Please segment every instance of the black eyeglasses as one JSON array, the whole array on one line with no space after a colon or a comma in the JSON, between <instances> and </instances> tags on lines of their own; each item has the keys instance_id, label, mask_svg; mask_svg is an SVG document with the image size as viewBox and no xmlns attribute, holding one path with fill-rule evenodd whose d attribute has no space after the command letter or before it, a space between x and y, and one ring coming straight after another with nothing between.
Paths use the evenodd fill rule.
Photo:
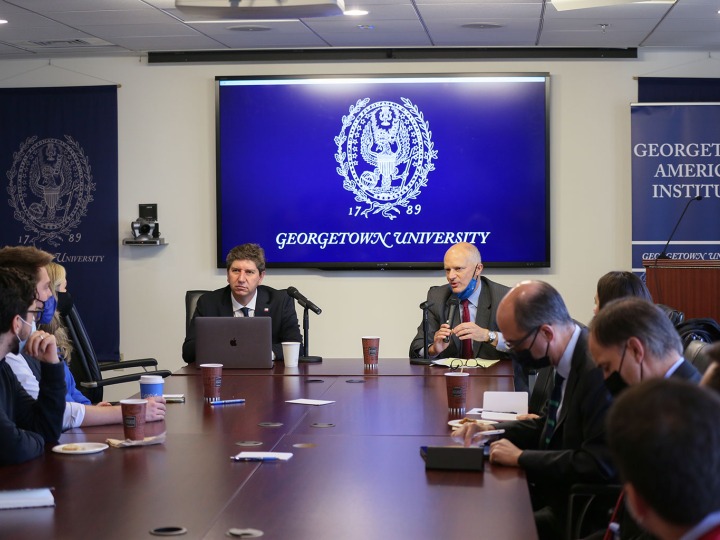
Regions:
<instances>
[{"instance_id":1,"label":"black eyeglasses","mask_svg":"<svg viewBox=\"0 0 720 540\"><path fill-rule=\"evenodd\" d=\"M532 329L524 336L518 340L514 341L505 340L505 344L508 351L512 351L519 345L520 345L530 337L535 332L536 336L542 326L537 326L536 328Z\"/></svg>"},{"instance_id":2,"label":"black eyeglasses","mask_svg":"<svg viewBox=\"0 0 720 540\"><path fill-rule=\"evenodd\" d=\"M481 366L477 359L462 359L456 358L451 361L450 366L450 371L457 371L462 368L467 367L471 368L475 368Z\"/></svg>"},{"instance_id":3,"label":"black eyeglasses","mask_svg":"<svg viewBox=\"0 0 720 540\"><path fill-rule=\"evenodd\" d=\"M38 299L35 299L35 305L40 304L39 309L29 309L27 313L32 313L34 319L36 323L38 323L42 317L42 315L44 310L45 302Z\"/></svg>"}]
</instances>

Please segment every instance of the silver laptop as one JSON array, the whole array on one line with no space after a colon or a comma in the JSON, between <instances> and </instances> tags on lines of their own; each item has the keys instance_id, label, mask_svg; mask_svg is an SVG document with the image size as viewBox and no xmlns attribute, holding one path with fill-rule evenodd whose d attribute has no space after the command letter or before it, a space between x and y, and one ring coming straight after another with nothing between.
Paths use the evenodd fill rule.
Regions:
<instances>
[{"instance_id":1,"label":"silver laptop","mask_svg":"<svg viewBox=\"0 0 720 540\"><path fill-rule=\"evenodd\" d=\"M270 317L195 317L196 343L196 365L204 363L221 363L226 369L251 368L273 368L272 353L272 321Z\"/></svg>"}]
</instances>

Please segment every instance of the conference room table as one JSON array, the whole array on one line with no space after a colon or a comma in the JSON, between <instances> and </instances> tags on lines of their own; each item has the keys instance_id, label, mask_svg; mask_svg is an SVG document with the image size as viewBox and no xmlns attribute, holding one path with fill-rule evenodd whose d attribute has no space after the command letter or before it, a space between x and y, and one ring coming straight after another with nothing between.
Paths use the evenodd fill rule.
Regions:
<instances>
[{"instance_id":1,"label":"conference room table","mask_svg":"<svg viewBox=\"0 0 720 540\"><path fill-rule=\"evenodd\" d=\"M448 538L530 539L537 538L524 471L485 463L483 471L426 470L419 451L422 445L454 445L448 421L458 416L448 413L444 375L447 369L410 366L407 359L380 362L378 373L386 363L388 373L367 374L360 359L302 366L293 375L280 365L261 374L250 370L224 370L221 399L245 398L245 403L213 406L204 401L200 371L188 366L165 380L165 393L184 394L185 403L168 403L166 420L146 425L146 436L165 436L164 444L106 450L88 455L58 454L48 449L38 460L0 468L0 489L53 487L56 507L0 510L0 538L121 539L155 538L151 531L172 526L184 529L183 539L228 539L229 531L256 530L273 539ZM512 369L498 364L491 368L470 370L468 406L480 406L485 390L512 390ZM124 438L121 424L69 430L63 434L59 443L94 442ZM229 458L241 451L291 452L289 461L235 462ZM320 406L287 403L301 398L332 401Z\"/></svg>"}]
</instances>

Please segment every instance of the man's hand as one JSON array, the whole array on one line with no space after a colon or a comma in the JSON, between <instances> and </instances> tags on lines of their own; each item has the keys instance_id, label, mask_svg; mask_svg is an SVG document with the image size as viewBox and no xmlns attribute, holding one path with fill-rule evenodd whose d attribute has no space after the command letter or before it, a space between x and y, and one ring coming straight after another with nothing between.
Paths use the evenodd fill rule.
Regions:
<instances>
[{"instance_id":1,"label":"man's hand","mask_svg":"<svg viewBox=\"0 0 720 540\"><path fill-rule=\"evenodd\" d=\"M59 362L56 339L53 335L43 331L36 331L31 334L26 343L24 350L30 355L43 362L51 364L55 364Z\"/></svg>"},{"instance_id":2,"label":"man's hand","mask_svg":"<svg viewBox=\"0 0 720 540\"><path fill-rule=\"evenodd\" d=\"M166 410L165 399L160 396L155 397L151 397L147 398L148 402L146 408L146 422L152 422L162 420L165 418Z\"/></svg>"},{"instance_id":3,"label":"man's hand","mask_svg":"<svg viewBox=\"0 0 720 540\"><path fill-rule=\"evenodd\" d=\"M445 343L445 338L449 338L451 336L452 332L448 324L443 323L434 335L433 342L428 349L429 355L434 357L438 355L442 352L448 347L449 343Z\"/></svg>"},{"instance_id":4,"label":"man's hand","mask_svg":"<svg viewBox=\"0 0 720 540\"><path fill-rule=\"evenodd\" d=\"M452 331L458 338L462 340L471 339L478 342L486 342L488 339L489 330L479 326L473 322L463 322L455 327Z\"/></svg>"},{"instance_id":5,"label":"man's hand","mask_svg":"<svg viewBox=\"0 0 720 540\"><path fill-rule=\"evenodd\" d=\"M501 439L490 444L490 448L489 459L490 463L508 466L519 467L519 463L518 461L522 451L512 443L506 439Z\"/></svg>"},{"instance_id":6,"label":"man's hand","mask_svg":"<svg viewBox=\"0 0 720 540\"><path fill-rule=\"evenodd\" d=\"M483 432L493 430L494 428L493 424L489 424L474 422L468 422L461 425L452 432L452 437L457 440L462 441L465 447L470 446L479 436Z\"/></svg>"}]
</instances>

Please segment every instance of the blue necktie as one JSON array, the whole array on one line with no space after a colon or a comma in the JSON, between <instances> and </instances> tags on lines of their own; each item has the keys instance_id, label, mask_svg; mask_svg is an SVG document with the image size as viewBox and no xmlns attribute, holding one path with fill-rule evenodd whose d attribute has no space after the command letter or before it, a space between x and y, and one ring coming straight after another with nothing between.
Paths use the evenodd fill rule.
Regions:
<instances>
[{"instance_id":1,"label":"blue necktie","mask_svg":"<svg viewBox=\"0 0 720 540\"><path fill-rule=\"evenodd\" d=\"M545 437L544 442L546 447L549 446L550 441L556 427L557 421L557 415L562 397L562 385L564 378L556 370L554 378L554 385L548 404L548 414L546 424Z\"/></svg>"},{"instance_id":2,"label":"blue necktie","mask_svg":"<svg viewBox=\"0 0 720 540\"><path fill-rule=\"evenodd\" d=\"M248 307L241 307L240 310L245 318L250 316Z\"/></svg>"}]
</instances>

